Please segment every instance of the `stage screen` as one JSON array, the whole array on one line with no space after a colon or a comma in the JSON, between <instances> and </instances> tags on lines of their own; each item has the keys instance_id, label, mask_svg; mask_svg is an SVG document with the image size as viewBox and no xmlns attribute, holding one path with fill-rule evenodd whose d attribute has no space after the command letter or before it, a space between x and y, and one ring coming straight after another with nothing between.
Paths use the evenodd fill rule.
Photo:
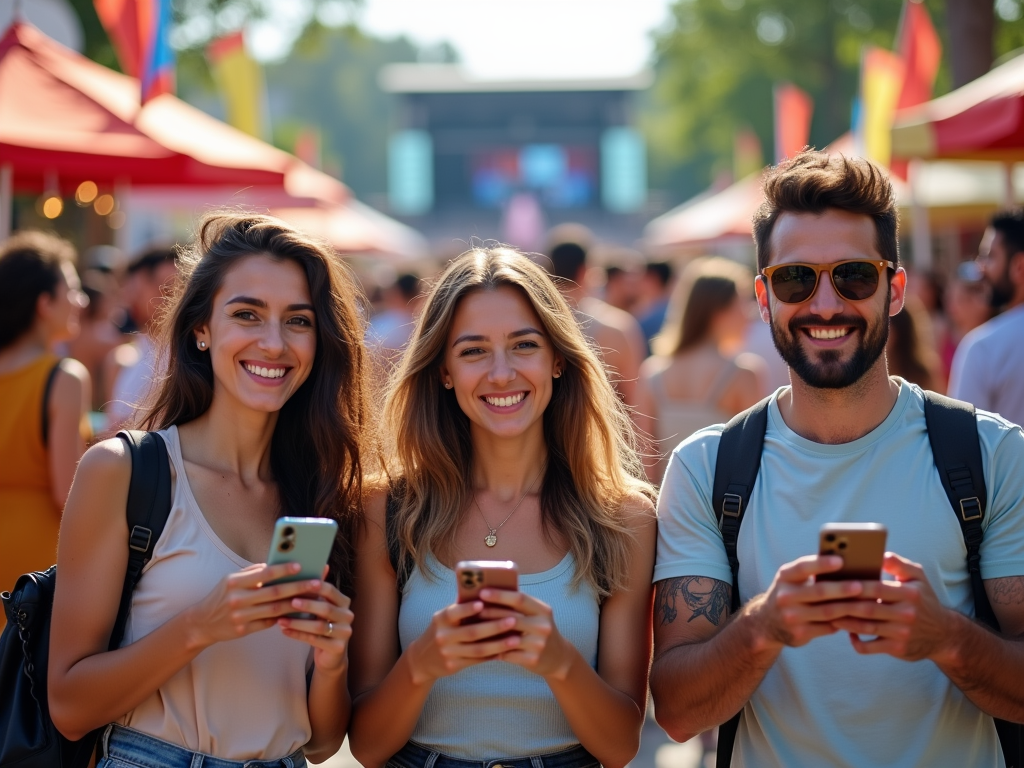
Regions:
<instances>
[{"instance_id":1,"label":"stage screen","mask_svg":"<svg viewBox=\"0 0 1024 768\"><path fill-rule=\"evenodd\" d=\"M551 208L581 208L594 204L598 181L597 154L596 148L555 144L528 144L517 147L499 147L476 152L472 159L472 194L475 205L487 208L502 208L511 196L519 192L530 192L536 195L542 205Z\"/></svg>"}]
</instances>

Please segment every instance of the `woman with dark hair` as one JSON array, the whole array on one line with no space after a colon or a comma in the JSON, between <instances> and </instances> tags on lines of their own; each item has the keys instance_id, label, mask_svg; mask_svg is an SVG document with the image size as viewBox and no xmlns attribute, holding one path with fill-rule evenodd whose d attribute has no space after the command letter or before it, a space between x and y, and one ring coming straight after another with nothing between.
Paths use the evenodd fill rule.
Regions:
<instances>
[{"instance_id":1,"label":"woman with dark hair","mask_svg":"<svg viewBox=\"0 0 1024 768\"><path fill-rule=\"evenodd\" d=\"M350 736L353 754L365 767L452 768L500 764L512 768L624 766L636 755L646 704L650 641L651 582L656 529L649 485L642 480L631 421L569 307L550 277L524 255L507 248L478 248L452 261L431 291L389 393L386 409L392 491L389 504L382 492L369 501L357 558L356 601L359 624L352 648L353 719ZM455 603L455 563L475 559L515 561L519 570L519 591L482 590L479 601Z\"/></svg>"},{"instance_id":2,"label":"woman with dark hair","mask_svg":"<svg viewBox=\"0 0 1024 768\"><path fill-rule=\"evenodd\" d=\"M56 357L53 345L70 339L78 332L78 318L85 301L74 265L75 253L70 243L37 231L17 234L0 245L0 404L0 532L0 591L11 590L20 574L44 569L53 564L61 516L78 460L83 454L89 433L86 417L91 397L89 373L79 361ZM0 630L7 621L0 612Z\"/></svg>"},{"instance_id":3,"label":"woman with dark hair","mask_svg":"<svg viewBox=\"0 0 1024 768\"><path fill-rule=\"evenodd\" d=\"M677 444L698 429L725 421L756 402L762 395L759 376L766 366L762 359L749 353L733 356L729 350L738 346L750 322L753 276L739 264L720 257L704 257L693 260L684 271L672 295L661 334L653 340L654 354L642 364L638 386L637 424L642 431L656 439L658 461L649 463L648 476L652 481L660 480L665 467L664 458Z\"/></svg>"},{"instance_id":4,"label":"woman with dark hair","mask_svg":"<svg viewBox=\"0 0 1024 768\"><path fill-rule=\"evenodd\" d=\"M173 482L171 513L132 599L130 618L121 648L107 652L127 562L125 505L132 464L120 440L106 440L87 451L75 478L61 531L58 561L60 576L54 601L49 674L50 712L57 727L71 739L108 724L99 767L196 765L213 755L219 766L302 766L304 753L318 763L339 749L348 723L347 644L352 618L344 592L350 581L350 540L359 510L369 411L362 340L364 329L352 278L330 250L269 216L213 214L203 220L195 246L180 257L178 283L163 323L161 343L169 365L141 422L167 442ZM329 517L341 524L326 578L263 586L298 570L297 564L264 565L275 522L281 515ZM287 618L298 611L313 618Z\"/></svg>"}]
</instances>

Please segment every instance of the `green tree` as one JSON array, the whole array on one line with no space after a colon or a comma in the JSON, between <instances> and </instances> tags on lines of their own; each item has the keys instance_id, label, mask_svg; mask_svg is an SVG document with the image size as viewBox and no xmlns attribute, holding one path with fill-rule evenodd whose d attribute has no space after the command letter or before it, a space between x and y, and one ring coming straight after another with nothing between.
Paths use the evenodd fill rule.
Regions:
<instances>
[{"instance_id":1,"label":"green tree","mask_svg":"<svg viewBox=\"0 0 1024 768\"><path fill-rule=\"evenodd\" d=\"M892 49L903 3L896 0L679 0L672 7L673 26L656 37L656 81L641 119L653 154L652 185L669 189L681 200L705 188L717 172L731 167L733 137L738 129L749 126L760 138L767 162L773 160L773 84L790 81L810 94L815 103L810 139L813 146L825 146L850 128L853 102L858 90L861 53L866 44ZM1020 43L1024 21L1008 19L1020 6L1019 0L998 0L1003 7L996 29L995 56ZM925 0L944 45L944 62L949 60L945 0ZM935 88L939 94L952 86L948 68L944 63Z\"/></svg>"}]
</instances>

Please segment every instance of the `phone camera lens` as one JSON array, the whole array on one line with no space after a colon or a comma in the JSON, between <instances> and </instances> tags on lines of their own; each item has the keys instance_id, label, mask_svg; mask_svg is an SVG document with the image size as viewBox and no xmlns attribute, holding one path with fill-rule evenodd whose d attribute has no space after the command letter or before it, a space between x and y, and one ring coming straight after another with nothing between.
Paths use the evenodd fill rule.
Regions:
<instances>
[{"instance_id":1,"label":"phone camera lens","mask_svg":"<svg viewBox=\"0 0 1024 768\"><path fill-rule=\"evenodd\" d=\"M293 543L289 540L283 540L279 546L279 550L283 552L287 552L293 548Z\"/></svg>"},{"instance_id":2,"label":"phone camera lens","mask_svg":"<svg viewBox=\"0 0 1024 768\"><path fill-rule=\"evenodd\" d=\"M831 533L825 535L825 540L830 543L832 543L836 541L836 535Z\"/></svg>"},{"instance_id":3,"label":"phone camera lens","mask_svg":"<svg viewBox=\"0 0 1024 768\"><path fill-rule=\"evenodd\" d=\"M847 546L847 542L845 541L840 541L838 544L838 548L841 550L846 548Z\"/></svg>"},{"instance_id":4,"label":"phone camera lens","mask_svg":"<svg viewBox=\"0 0 1024 768\"><path fill-rule=\"evenodd\" d=\"M295 534L295 529L291 526L286 526L282 531L284 538L293 538Z\"/></svg>"},{"instance_id":5,"label":"phone camera lens","mask_svg":"<svg viewBox=\"0 0 1024 768\"><path fill-rule=\"evenodd\" d=\"M823 550L823 554L826 555L833 555L835 552L834 548L828 547Z\"/></svg>"}]
</instances>

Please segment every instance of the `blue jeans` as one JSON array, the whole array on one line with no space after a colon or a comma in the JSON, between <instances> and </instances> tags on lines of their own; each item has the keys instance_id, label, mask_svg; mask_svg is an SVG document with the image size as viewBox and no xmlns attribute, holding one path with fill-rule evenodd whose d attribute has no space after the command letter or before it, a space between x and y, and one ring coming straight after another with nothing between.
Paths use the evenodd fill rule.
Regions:
<instances>
[{"instance_id":1,"label":"blue jeans","mask_svg":"<svg viewBox=\"0 0 1024 768\"><path fill-rule=\"evenodd\" d=\"M227 760L192 751L180 746L153 737L136 730L112 724L104 732L100 746L100 758L95 768L306 768L306 762L301 749L286 757L268 761L260 760L238 761Z\"/></svg>"},{"instance_id":2,"label":"blue jeans","mask_svg":"<svg viewBox=\"0 0 1024 768\"><path fill-rule=\"evenodd\" d=\"M600 764L585 748L580 745L558 752L532 756L483 760L467 760L450 757L410 741L397 753L389 759L386 768L600 768Z\"/></svg>"}]
</instances>

